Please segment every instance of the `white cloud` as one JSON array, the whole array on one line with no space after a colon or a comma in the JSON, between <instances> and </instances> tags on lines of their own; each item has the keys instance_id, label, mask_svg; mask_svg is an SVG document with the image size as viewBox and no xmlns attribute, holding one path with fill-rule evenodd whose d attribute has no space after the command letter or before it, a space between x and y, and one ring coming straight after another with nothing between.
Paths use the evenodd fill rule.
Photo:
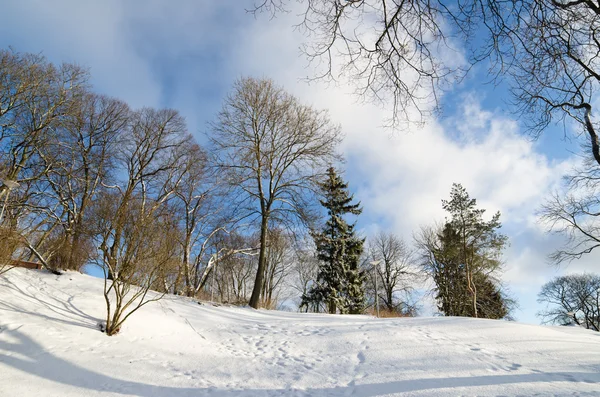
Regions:
<instances>
[{"instance_id":1,"label":"white cloud","mask_svg":"<svg viewBox=\"0 0 600 397\"><path fill-rule=\"evenodd\" d=\"M569 165L568 161L553 163L540 153L534 143L519 134L519 128L515 120L483 109L473 95L465 97L461 113L443 125L435 119L423 127L409 132L391 132L381 127L390 110L357 101L348 87L305 83L299 80L310 73L298 59L298 45L303 38L289 28L295 19L291 16L267 23L262 19L249 27L244 41L240 42L234 60L242 73L269 76L307 102L329 110L334 121L340 123L346 136L343 149L348 159L349 177L368 210L373 216L386 215L391 217L390 225L406 234L420 224L442 216L440 200L448 196L452 182L459 182L490 211L501 210L505 218L525 222L547 192L556 185ZM460 141L452 138L456 135L453 130L463 131Z\"/></svg>"}]
</instances>

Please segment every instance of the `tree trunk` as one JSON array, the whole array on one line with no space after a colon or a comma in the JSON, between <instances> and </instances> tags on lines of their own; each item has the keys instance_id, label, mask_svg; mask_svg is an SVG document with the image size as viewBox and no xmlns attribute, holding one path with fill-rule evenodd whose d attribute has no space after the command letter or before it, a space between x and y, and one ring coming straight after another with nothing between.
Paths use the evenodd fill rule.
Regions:
<instances>
[{"instance_id":1,"label":"tree trunk","mask_svg":"<svg viewBox=\"0 0 600 397\"><path fill-rule=\"evenodd\" d=\"M261 222L260 239L260 244L258 266L257 272L254 285L252 294L250 299L249 304L252 308L258 309L260 301L260 297L264 278L264 272L266 257L266 244L268 228L268 216L263 214Z\"/></svg>"},{"instance_id":2,"label":"tree trunk","mask_svg":"<svg viewBox=\"0 0 600 397\"><path fill-rule=\"evenodd\" d=\"M592 121L591 114L591 107L589 104L585 104L584 108L585 108L584 118L587 131L590 137L591 143L592 153L597 163L600 164L600 145L598 139L598 135L597 135Z\"/></svg>"},{"instance_id":3,"label":"tree trunk","mask_svg":"<svg viewBox=\"0 0 600 397\"><path fill-rule=\"evenodd\" d=\"M331 299L328 304L328 308L329 314L336 314L337 310L336 309L336 305L333 299Z\"/></svg>"},{"instance_id":4,"label":"tree trunk","mask_svg":"<svg viewBox=\"0 0 600 397\"><path fill-rule=\"evenodd\" d=\"M470 269L469 271L469 267L468 265L466 270L467 274L467 279L468 289L472 297L472 301L473 317L476 318L478 317L477 304L477 296L476 287L473 281L473 275L471 271Z\"/></svg>"},{"instance_id":5,"label":"tree trunk","mask_svg":"<svg viewBox=\"0 0 600 397\"><path fill-rule=\"evenodd\" d=\"M81 254L80 246L81 242L81 227L77 221L71 242L71 246L69 252L69 256L67 264L67 270L79 270L79 264L80 262L76 260L82 258L75 258Z\"/></svg>"},{"instance_id":6,"label":"tree trunk","mask_svg":"<svg viewBox=\"0 0 600 397\"><path fill-rule=\"evenodd\" d=\"M393 290L390 288L388 288L386 292L387 292L387 300L386 305L388 310L390 311L394 311L393 298Z\"/></svg>"}]
</instances>

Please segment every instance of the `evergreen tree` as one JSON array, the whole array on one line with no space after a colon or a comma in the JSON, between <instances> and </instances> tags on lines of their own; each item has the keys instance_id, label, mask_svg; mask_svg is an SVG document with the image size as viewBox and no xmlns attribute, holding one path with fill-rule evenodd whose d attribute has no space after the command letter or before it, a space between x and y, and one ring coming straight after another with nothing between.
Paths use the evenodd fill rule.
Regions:
<instances>
[{"instance_id":1,"label":"evergreen tree","mask_svg":"<svg viewBox=\"0 0 600 397\"><path fill-rule=\"evenodd\" d=\"M494 286L489 276L501 268L501 255L507 240L505 236L496 231L502 226L500 222L500 212L496 212L490 221L483 221L484 209L477 208L477 200L470 198L464 186L454 183L450 195L450 201L442 200L442 207L450 213L451 217L446 226L454 230L453 244L457 255L457 260L464 268L463 275L470 298L470 307L467 313L473 317L480 317L481 311L495 313L503 311L498 309L499 303L497 301L500 296L498 288ZM483 303L492 304L493 307L484 309Z\"/></svg>"},{"instance_id":2,"label":"evergreen tree","mask_svg":"<svg viewBox=\"0 0 600 397\"><path fill-rule=\"evenodd\" d=\"M483 302L489 300L489 294L497 293L497 288L490 288L490 281L489 276L501 268L501 255L508 238L497 231L501 226L499 212L493 215L491 220L486 222L482 219L486 209L476 209L476 199L471 198L463 186L455 183L452 187L450 201L442 200L442 207L451 214L451 219L447 222L447 226L455 231L454 245L458 261L464 268L463 274L466 280L466 287L470 296L470 316L479 317L479 312Z\"/></svg>"},{"instance_id":3,"label":"evergreen tree","mask_svg":"<svg viewBox=\"0 0 600 397\"><path fill-rule=\"evenodd\" d=\"M355 314L362 313L364 306L364 283L365 275L359 267L359 260L363 250L364 239L357 237L354 228L354 224L350 225L342 218L346 214L359 215L362 211L359 203L353 203L353 196L348 191L348 184L344 182L336 172L331 166L327 171L327 177L325 181L319 184L325 198L320 202L328 211L328 219L322 232L312 232L317 251L317 257L320 262L319 270L315 284L302 299L302 306L320 307L324 303L328 312L333 314L337 312Z\"/></svg>"},{"instance_id":4,"label":"evergreen tree","mask_svg":"<svg viewBox=\"0 0 600 397\"><path fill-rule=\"evenodd\" d=\"M426 271L430 273L436 285L436 298L439 310L449 316L467 316L499 319L506 317L515 302L505 296L496 277L502 266L501 256L508 238L497 231L501 226L499 212L493 215L490 221L483 221L484 209L477 208L475 199L470 198L465 189L459 184L453 184L450 200L442 200L443 208L451 214L442 229L436 232L427 232L422 235L420 242Z\"/></svg>"},{"instance_id":5,"label":"evergreen tree","mask_svg":"<svg viewBox=\"0 0 600 397\"><path fill-rule=\"evenodd\" d=\"M468 292L466 287L465 268L459 258L459 252L460 240L457 232L448 222L437 236L437 243L432 250L431 262L433 279L437 287L436 299L438 302L438 309L447 316L469 316L469 299Z\"/></svg>"}]
</instances>

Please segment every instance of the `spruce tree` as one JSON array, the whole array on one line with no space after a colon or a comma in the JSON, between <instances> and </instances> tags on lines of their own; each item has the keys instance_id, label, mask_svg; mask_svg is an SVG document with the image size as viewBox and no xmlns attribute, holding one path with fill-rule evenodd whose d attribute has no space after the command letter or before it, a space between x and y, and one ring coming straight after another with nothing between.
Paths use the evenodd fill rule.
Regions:
<instances>
[{"instance_id":1,"label":"spruce tree","mask_svg":"<svg viewBox=\"0 0 600 397\"><path fill-rule=\"evenodd\" d=\"M354 228L354 224L348 224L342 217L346 214L359 215L362 211L359 203L352 203L354 199L348 190L348 184L342 180L332 166L327 171L327 176L325 181L319 184L325 198L319 202L328 210L328 219L322 232L315 232L311 233L317 249L317 257L320 262L316 283L302 299L302 306L320 307L324 303L328 312L333 314L337 312L355 314L362 313L364 306L364 283L365 275L359 267L359 260L363 250L364 239L357 237Z\"/></svg>"}]
</instances>

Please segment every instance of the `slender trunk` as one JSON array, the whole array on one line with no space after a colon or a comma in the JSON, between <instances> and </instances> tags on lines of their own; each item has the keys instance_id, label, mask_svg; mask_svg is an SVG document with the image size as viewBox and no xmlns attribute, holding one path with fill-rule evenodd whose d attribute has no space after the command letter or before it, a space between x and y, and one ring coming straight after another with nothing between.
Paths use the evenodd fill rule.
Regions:
<instances>
[{"instance_id":1,"label":"slender trunk","mask_svg":"<svg viewBox=\"0 0 600 397\"><path fill-rule=\"evenodd\" d=\"M466 264L467 281L468 289L471 295L472 299L473 318L477 318L478 317L477 306L477 297L476 288L473 282L472 273L468 264Z\"/></svg>"},{"instance_id":2,"label":"slender trunk","mask_svg":"<svg viewBox=\"0 0 600 397\"><path fill-rule=\"evenodd\" d=\"M67 263L67 268L70 270L79 270L81 262L81 257L77 258L77 256L81 255L81 241L84 215L86 214L88 204L91 199L94 192L90 186L89 166L85 166L85 178L86 184L83 192L79 210L75 215L73 229L73 233L71 242L71 246L69 250L69 257Z\"/></svg>"},{"instance_id":3,"label":"slender trunk","mask_svg":"<svg viewBox=\"0 0 600 397\"><path fill-rule=\"evenodd\" d=\"M477 292L476 287L474 284L472 288L473 298L473 303L474 317L477 318L478 318L477 299Z\"/></svg>"},{"instance_id":4,"label":"slender trunk","mask_svg":"<svg viewBox=\"0 0 600 397\"><path fill-rule=\"evenodd\" d=\"M180 286L182 274L183 269L180 267L174 282L172 291L174 295L180 295L181 293Z\"/></svg>"},{"instance_id":5,"label":"slender trunk","mask_svg":"<svg viewBox=\"0 0 600 397\"><path fill-rule=\"evenodd\" d=\"M266 248L268 225L268 215L263 214L261 222L260 239L260 246L257 272L252 294L249 303L250 306L256 309L259 307L261 293L264 276L264 271L266 259Z\"/></svg>"},{"instance_id":6,"label":"slender trunk","mask_svg":"<svg viewBox=\"0 0 600 397\"><path fill-rule=\"evenodd\" d=\"M469 259L466 237L465 224L463 220L462 224L463 256L466 274L467 282L467 287L472 297L472 301L473 317L476 318L478 317L477 306L477 298L476 287L473 281L473 270L469 264L470 257ZM472 254L471 257L472 260Z\"/></svg>"},{"instance_id":7,"label":"slender trunk","mask_svg":"<svg viewBox=\"0 0 600 397\"><path fill-rule=\"evenodd\" d=\"M193 285L191 272L190 259L190 245L189 236L186 236L185 246L182 259L183 265L184 280L185 282L186 296L193 297L196 293L195 289L195 285Z\"/></svg>"},{"instance_id":8,"label":"slender trunk","mask_svg":"<svg viewBox=\"0 0 600 397\"><path fill-rule=\"evenodd\" d=\"M267 294L269 286L269 262L266 258L265 260L264 273L262 287L261 291L261 295L263 307L268 307L268 303Z\"/></svg>"}]
</instances>

